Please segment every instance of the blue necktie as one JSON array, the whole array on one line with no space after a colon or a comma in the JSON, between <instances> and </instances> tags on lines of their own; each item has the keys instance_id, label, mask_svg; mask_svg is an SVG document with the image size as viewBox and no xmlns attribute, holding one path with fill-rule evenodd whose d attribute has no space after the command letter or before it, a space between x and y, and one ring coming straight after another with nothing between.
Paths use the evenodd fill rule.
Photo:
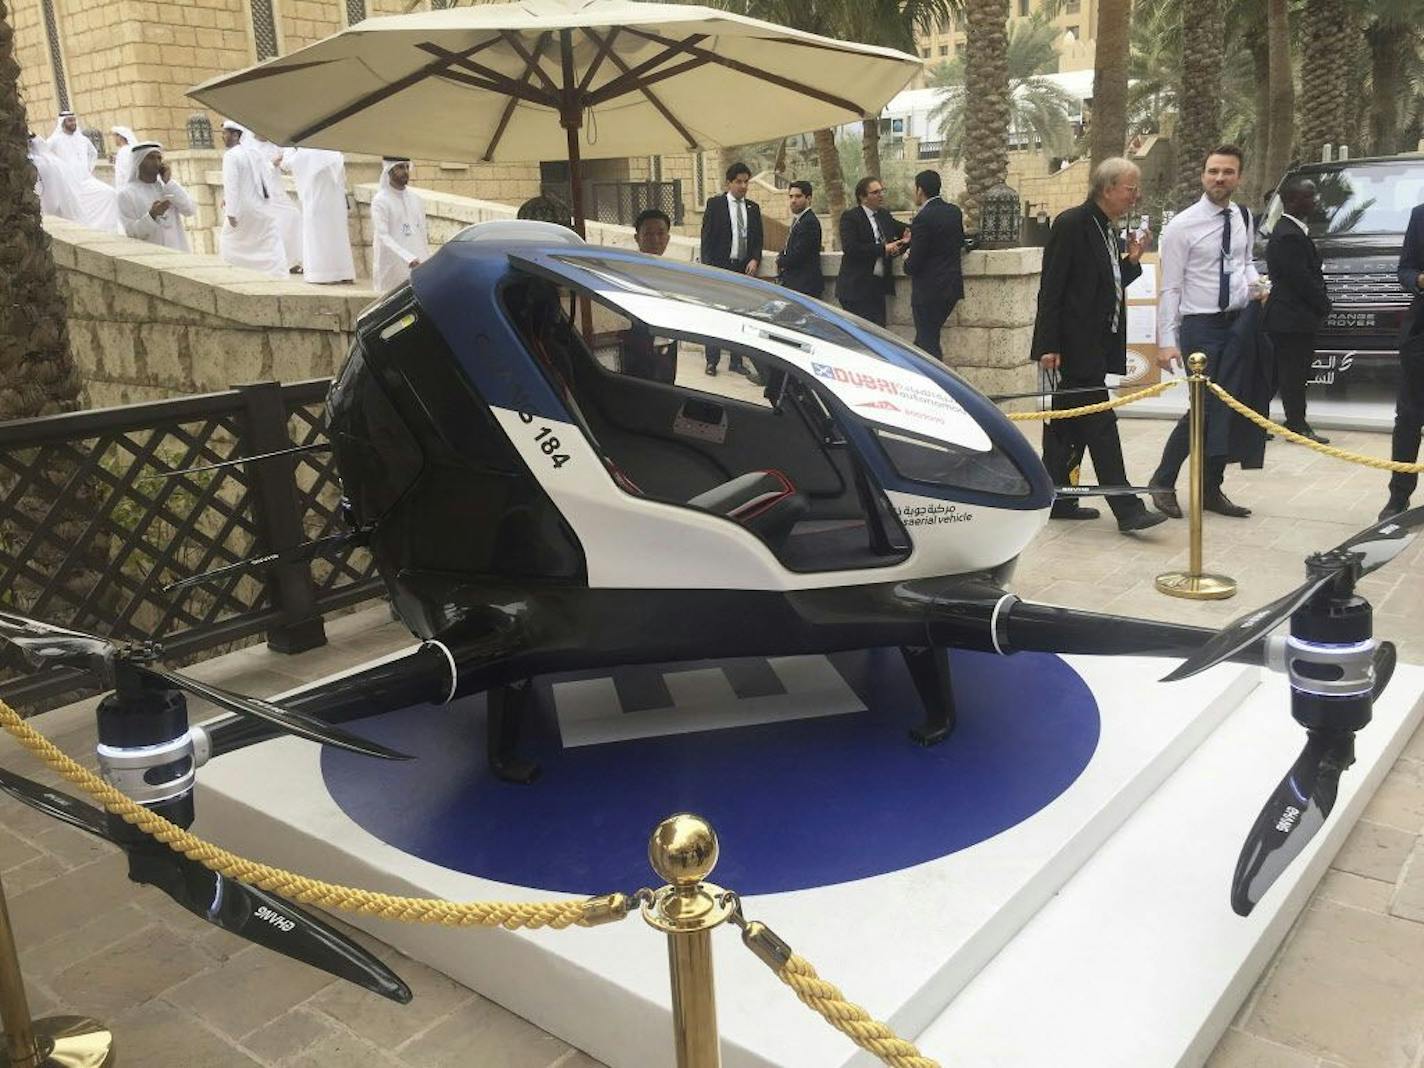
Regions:
<instances>
[{"instance_id":1,"label":"blue necktie","mask_svg":"<svg viewBox=\"0 0 1424 1068\"><path fill-rule=\"evenodd\" d=\"M1223 225L1221 243L1221 256L1219 280L1218 306L1221 311L1225 311L1230 303L1229 276L1226 266L1231 254L1231 209L1222 209Z\"/></svg>"}]
</instances>

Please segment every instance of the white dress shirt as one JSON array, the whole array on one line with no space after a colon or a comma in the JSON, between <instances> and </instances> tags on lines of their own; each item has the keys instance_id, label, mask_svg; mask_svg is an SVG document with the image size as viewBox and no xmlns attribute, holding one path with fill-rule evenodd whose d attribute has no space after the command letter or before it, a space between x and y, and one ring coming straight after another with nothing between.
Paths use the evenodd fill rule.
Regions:
<instances>
[{"instance_id":1,"label":"white dress shirt","mask_svg":"<svg viewBox=\"0 0 1424 1068\"><path fill-rule=\"evenodd\" d=\"M731 236L729 254L729 259L734 263L746 258L747 249L748 225L745 198L739 200L729 192L725 195L728 202Z\"/></svg>"},{"instance_id":2,"label":"white dress shirt","mask_svg":"<svg viewBox=\"0 0 1424 1068\"><path fill-rule=\"evenodd\" d=\"M1219 283L1221 268L1222 210L1204 194L1197 202L1172 218L1162 232L1160 259L1161 282L1158 309L1159 346L1178 348L1181 318L1186 315L1219 313ZM1236 203L1228 202L1224 207L1230 211L1231 252L1226 267L1228 274L1228 311L1245 309L1249 298L1249 287L1259 279L1251 258L1251 234Z\"/></svg>"},{"instance_id":3,"label":"white dress shirt","mask_svg":"<svg viewBox=\"0 0 1424 1068\"><path fill-rule=\"evenodd\" d=\"M879 277L883 277L885 269L883 246L886 242L885 236L880 229L875 211L864 205L860 206L868 218L873 235L877 243L882 246L881 254L874 260L873 275Z\"/></svg>"}]
</instances>

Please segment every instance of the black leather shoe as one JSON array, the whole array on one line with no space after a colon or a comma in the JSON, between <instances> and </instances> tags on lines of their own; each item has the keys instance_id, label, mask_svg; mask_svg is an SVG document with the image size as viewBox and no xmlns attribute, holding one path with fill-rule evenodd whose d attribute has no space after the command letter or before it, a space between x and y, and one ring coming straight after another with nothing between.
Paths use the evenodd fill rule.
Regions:
<instances>
[{"instance_id":1,"label":"black leather shoe","mask_svg":"<svg viewBox=\"0 0 1424 1068\"><path fill-rule=\"evenodd\" d=\"M705 368L705 373L707 376L716 377L718 373L718 370L716 366L708 365Z\"/></svg>"},{"instance_id":2,"label":"black leather shoe","mask_svg":"<svg viewBox=\"0 0 1424 1068\"><path fill-rule=\"evenodd\" d=\"M1381 522L1394 517L1409 509L1409 499L1391 495L1387 503L1380 512L1378 518Z\"/></svg>"},{"instance_id":3,"label":"black leather shoe","mask_svg":"<svg viewBox=\"0 0 1424 1068\"><path fill-rule=\"evenodd\" d=\"M761 386L765 384L764 380L760 373L753 367L744 367L740 370L751 384L757 386Z\"/></svg>"},{"instance_id":4,"label":"black leather shoe","mask_svg":"<svg viewBox=\"0 0 1424 1068\"><path fill-rule=\"evenodd\" d=\"M1055 519L1078 520L1095 520L1101 517L1098 509L1082 506L1074 502L1069 504L1055 503L1051 509L1050 518Z\"/></svg>"},{"instance_id":5,"label":"black leather shoe","mask_svg":"<svg viewBox=\"0 0 1424 1068\"><path fill-rule=\"evenodd\" d=\"M1319 444L1329 444L1328 438L1315 432L1308 424L1294 426L1287 424L1286 428Z\"/></svg>"},{"instance_id":6,"label":"black leather shoe","mask_svg":"<svg viewBox=\"0 0 1424 1068\"><path fill-rule=\"evenodd\" d=\"M1123 533L1131 533L1144 530L1166 522L1167 516L1159 512L1153 512L1145 508L1117 519L1118 530Z\"/></svg>"},{"instance_id":7,"label":"black leather shoe","mask_svg":"<svg viewBox=\"0 0 1424 1068\"><path fill-rule=\"evenodd\" d=\"M1179 519L1184 517L1174 489L1164 491L1153 491L1150 495L1154 505L1159 511L1169 517Z\"/></svg>"},{"instance_id":8,"label":"black leather shoe","mask_svg":"<svg viewBox=\"0 0 1424 1068\"><path fill-rule=\"evenodd\" d=\"M1218 492L1206 495L1203 502L1204 510L1230 517L1240 518L1250 516L1251 509L1237 505L1228 499L1223 492Z\"/></svg>"}]
</instances>

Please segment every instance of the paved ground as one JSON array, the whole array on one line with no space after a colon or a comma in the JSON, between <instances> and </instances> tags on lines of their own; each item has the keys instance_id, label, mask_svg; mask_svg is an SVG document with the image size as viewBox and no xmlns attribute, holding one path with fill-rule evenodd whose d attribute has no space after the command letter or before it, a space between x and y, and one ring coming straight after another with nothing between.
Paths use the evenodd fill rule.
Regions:
<instances>
[{"instance_id":1,"label":"paved ground","mask_svg":"<svg viewBox=\"0 0 1424 1068\"><path fill-rule=\"evenodd\" d=\"M125 1064L159 1068L250 1066L409 1068L598 1068L592 1059L466 989L390 950L379 950L416 989L415 1003L402 1009L246 944L171 907L162 894L127 883L121 858L104 845L7 800L0 802L0 861L35 1013L83 1012L113 1024ZM1412 740L1211 1060L1209 1068L1424 1068L1424 739ZM1278 443L1271 446L1266 471L1228 475L1228 492L1256 512L1247 520L1207 517L1206 564L1239 579L1242 593L1230 602L1192 604L1161 597L1151 587L1157 572L1186 565L1186 523L1172 522L1142 536L1120 536L1110 521L1053 524L1024 557L1013 587L1023 595L1081 607L1206 623L1222 622L1297 585L1305 552L1332 546L1372 519L1383 501L1385 476ZM329 623L330 646L292 658L251 649L193 668L193 673L253 693L271 693L368 659L410 640L380 606ZM1376 632L1399 643L1404 661L1424 664L1424 549L1418 546L1365 584L1376 607ZM36 722L73 754L93 752L91 705L49 712ZM1145 478L1168 429L1164 423L1130 420L1123 423L1131 474ZM1340 432L1335 442L1375 456L1388 452L1384 435ZM0 745L0 764L43 777L6 737ZM806 1012L788 996L787 1013ZM854 992L853 976L835 978Z\"/></svg>"}]
</instances>

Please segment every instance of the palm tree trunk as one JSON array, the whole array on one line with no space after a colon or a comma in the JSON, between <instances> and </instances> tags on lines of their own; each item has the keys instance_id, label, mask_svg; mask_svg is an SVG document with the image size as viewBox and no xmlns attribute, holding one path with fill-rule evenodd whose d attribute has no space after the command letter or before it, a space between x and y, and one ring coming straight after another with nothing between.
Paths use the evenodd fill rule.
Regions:
<instances>
[{"instance_id":1,"label":"palm tree trunk","mask_svg":"<svg viewBox=\"0 0 1424 1068\"><path fill-rule=\"evenodd\" d=\"M846 209L846 196L834 131L828 127L815 130L814 135L828 210L832 219L830 233L834 236L839 217Z\"/></svg>"},{"instance_id":2,"label":"palm tree trunk","mask_svg":"<svg viewBox=\"0 0 1424 1068\"><path fill-rule=\"evenodd\" d=\"M1179 211L1195 201L1201 194L1200 177L1203 160L1219 140L1219 87L1221 79L1223 40L1221 0L1198 0L1191 4L1183 4L1182 43L1182 83L1178 88L1179 114L1176 137L1178 178L1171 205Z\"/></svg>"},{"instance_id":3,"label":"palm tree trunk","mask_svg":"<svg viewBox=\"0 0 1424 1068\"><path fill-rule=\"evenodd\" d=\"M1247 167L1241 185L1241 200L1251 206L1258 203L1264 187L1267 171L1264 165L1269 149L1271 112L1270 53L1264 25L1247 30L1246 47L1252 59L1254 78L1254 119L1248 156L1251 165Z\"/></svg>"},{"instance_id":4,"label":"palm tree trunk","mask_svg":"<svg viewBox=\"0 0 1424 1068\"><path fill-rule=\"evenodd\" d=\"M1321 160L1324 145L1338 146L1348 141L1346 122L1347 82L1346 11L1342 0L1307 0L1302 23L1304 42L1301 74L1300 131L1302 159L1306 161Z\"/></svg>"},{"instance_id":5,"label":"palm tree trunk","mask_svg":"<svg viewBox=\"0 0 1424 1068\"><path fill-rule=\"evenodd\" d=\"M1406 36L1400 27L1377 23L1368 32L1370 50L1372 86L1371 129L1371 151L1377 155L1393 154L1398 150L1399 120L1400 71L1402 64L1402 46Z\"/></svg>"},{"instance_id":6,"label":"palm tree trunk","mask_svg":"<svg viewBox=\"0 0 1424 1068\"><path fill-rule=\"evenodd\" d=\"M965 148L966 190L963 207L967 226L977 227L980 200L990 188L1005 181L1008 167L1008 140L1011 110L1007 55L1009 0L965 0L966 45L965 52Z\"/></svg>"},{"instance_id":7,"label":"palm tree trunk","mask_svg":"<svg viewBox=\"0 0 1424 1068\"><path fill-rule=\"evenodd\" d=\"M26 110L18 88L19 67L14 54L14 37L5 0L0 0L0 421L71 411L80 407L82 381L70 353L67 323L68 310L60 293L49 238L43 228L39 199L35 192L36 172L28 157Z\"/></svg>"},{"instance_id":8,"label":"palm tree trunk","mask_svg":"<svg viewBox=\"0 0 1424 1068\"><path fill-rule=\"evenodd\" d=\"M1269 88L1270 110L1268 125L1268 146L1262 161L1263 177L1262 189L1275 188L1290 161L1294 138L1294 91L1291 58L1291 45L1286 0L1267 0L1267 29L1269 60Z\"/></svg>"},{"instance_id":9,"label":"palm tree trunk","mask_svg":"<svg viewBox=\"0 0 1424 1068\"><path fill-rule=\"evenodd\" d=\"M1358 156L1367 151L1369 95L1365 90L1369 64L1369 46L1366 38L1364 13L1355 5L1347 3L1345 16L1344 43L1338 54L1338 61L1343 69L1342 86L1344 125L1344 135L1339 143L1350 147L1353 155Z\"/></svg>"},{"instance_id":10,"label":"palm tree trunk","mask_svg":"<svg viewBox=\"0 0 1424 1068\"><path fill-rule=\"evenodd\" d=\"M1090 143L1091 164L1094 169L1106 158L1121 155L1125 149L1127 134L1127 101L1129 46L1131 30L1131 0L1102 0L1099 5Z\"/></svg>"},{"instance_id":11,"label":"palm tree trunk","mask_svg":"<svg viewBox=\"0 0 1424 1068\"><path fill-rule=\"evenodd\" d=\"M878 118L872 119L862 119L862 156L865 176L882 176L882 170L879 146L880 136Z\"/></svg>"}]
</instances>

